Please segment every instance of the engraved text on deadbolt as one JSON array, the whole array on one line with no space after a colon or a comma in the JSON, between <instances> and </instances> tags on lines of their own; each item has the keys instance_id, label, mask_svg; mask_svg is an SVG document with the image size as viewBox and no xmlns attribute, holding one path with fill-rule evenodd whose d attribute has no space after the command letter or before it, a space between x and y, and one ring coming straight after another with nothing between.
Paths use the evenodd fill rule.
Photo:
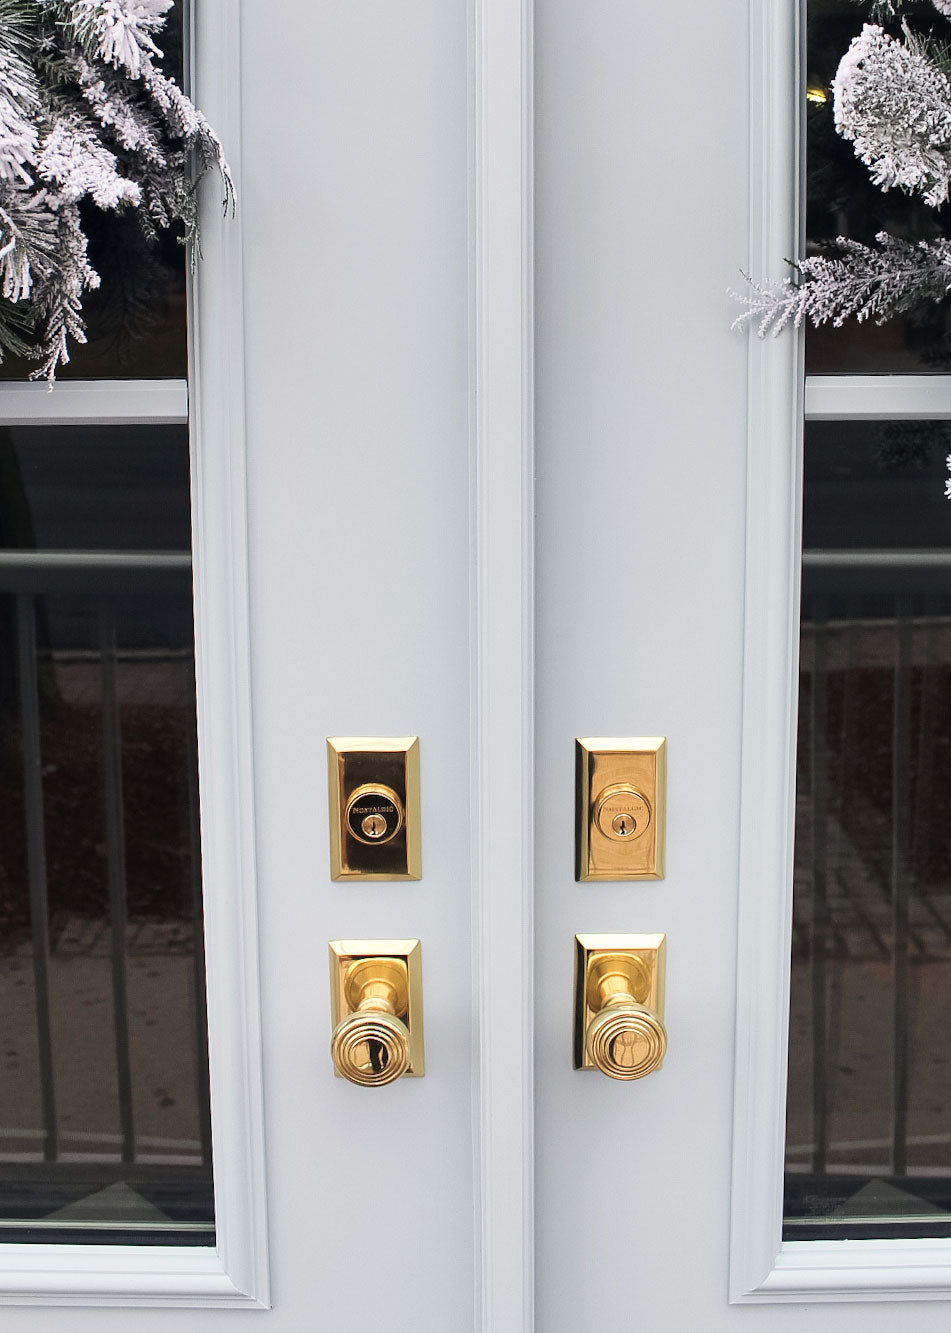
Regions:
<instances>
[{"instance_id":1,"label":"engraved text on deadbolt","mask_svg":"<svg viewBox=\"0 0 951 1333\"><path fill-rule=\"evenodd\" d=\"M598 796L595 803L595 821L600 832L613 841L627 841L638 838L646 832L651 822L651 809L647 798L633 787L625 784L615 784L603 790Z\"/></svg>"},{"instance_id":2,"label":"engraved text on deadbolt","mask_svg":"<svg viewBox=\"0 0 951 1333\"><path fill-rule=\"evenodd\" d=\"M379 784L363 784L351 794L346 807L346 822L349 833L359 842L369 845L388 843L398 834L403 822L403 808L400 799L392 788Z\"/></svg>"}]
</instances>

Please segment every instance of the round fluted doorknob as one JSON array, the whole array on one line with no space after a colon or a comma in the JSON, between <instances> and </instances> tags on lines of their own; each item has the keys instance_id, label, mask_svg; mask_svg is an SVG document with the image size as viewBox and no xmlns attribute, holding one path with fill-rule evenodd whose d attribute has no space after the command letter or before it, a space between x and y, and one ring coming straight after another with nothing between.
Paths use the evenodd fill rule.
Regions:
<instances>
[{"instance_id":1,"label":"round fluted doorknob","mask_svg":"<svg viewBox=\"0 0 951 1333\"><path fill-rule=\"evenodd\" d=\"M330 1052L338 1072L350 1081L363 1086L381 1086L392 1082L406 1072L410 1061L410 1036L408 1028L399 1015L407 1012L408 982L405 964L399 959L375 957L356 960L348 970L345 986L346 999L352 1011L335 1026Z\"/></svg>"},{"instance_id":2,"label":"round fluted doorknob","mask_svg":"<svg viewBox=\"0 0 951 1333\"><path fill-rule=\"evenodd\" d=\"M586 1035L589 1056L602 1072L613 1078L627 1080L643 1077L659 1068L666 1052L667 1039L664 1025L650 1009L636 1003L616 1003L602 1009L590 1023Z\"/></svg>"},{"instance_id":3,"label":"round fluted doorknob","mask_svg":"<svg viewBox=\"0 0 951 1333\"><path fill-rule=\"evenodd\" d=\"M588 1056L601 1072L615 1079L632 1080L645 1076L661 1067L667 1046L666 1029L658 1014L639 999L638 995L646 995L649 979L640 959L629 955L607 956L598 960L589 978L589 1006L597 1011L587 1026L585 1040Z\"/></svg>"}]
</instances>

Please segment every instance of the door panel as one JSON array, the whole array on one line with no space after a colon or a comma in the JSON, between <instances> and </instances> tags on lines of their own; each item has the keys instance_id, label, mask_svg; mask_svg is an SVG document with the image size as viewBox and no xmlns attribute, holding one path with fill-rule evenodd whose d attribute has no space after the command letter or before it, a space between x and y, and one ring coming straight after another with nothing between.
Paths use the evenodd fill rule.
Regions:
<instances>
[{"instance_id":1,"label":"door panel","mask_svg":"<svg viewBox=\"0 0 951 1333\"><path fill-rule=\"evenodd\" d=\"M268 1194L248 1190L257 1225L269 1224L273 1313L249 1315L281 1329L384 1325L398 1331L472 1326L474 1228L470 1081L468 449L466 12L464 5L427 5L406 11L294 3L283 7L279 25L262 5L241 5L241 76L222 90L214 52L200 50L204 110L240 96L244 144L232 154L240 192L239 219L206 230L207 266L199 279L199 401L209 429L246 415L254 797ZM421 736L422 881L357 884L330 881L325 737L336 734ZM332 1076L327 941L348 938L421 938L427 1074L379 1090L359 1088ZM217 1327L237 1316L211 1310L13 1310L3 1314L10 1329ZM225 769L244 758L227 732L211 724L205 763ZM199 640L228 637L228 618L214 596L199 602ZM235 918L244 910L240 882L222 878L218 907ZM197 505L218 520L231 492L204 484ZM219 1066L212 1114L228 1113L229 1071ZM238 824L232 839L244 852L252 830ZM201 363L201 339L225 354ZM244 306L232 298L243 268ZM238 345L217 333L227 319Z\"/></svg>"},{"instance_id":2,"label":"door panel","mask_svg":"<svg viewBox=\"0 0 951 1333\"><path fill-rule=\"evenodd\" d=\"M408 10L296 4L279 26L263 6L243 6L246 63L244 187L252 567L251 578L255 727L268 1122L276 1127L268 1162L276 1321L287 1328L383 1322L401 1330L469 1325L471 1314L472 1199L469 1070L467 404L465 12L461 5L428 4ZM420 736L423 879L417 883L331 883L328 846L325 736ZM331 1075L327 965L329 938L420 938L427 1074L379 1089L361 1089ZM286 80L289 24L313 61ZM291 181L297 197L275 232L275 181ZM278 243L277 275L261 257Z\"/></svg>"},{"instance_id":3,"label":"door panel","mask_svg":"<svg viewBox=\"0 0 951 1333\"><path fill-rule=\"evenodd\" d=\"M746 348L729 330L728 286L747 243L744 56L747 18L744 7L682 6L644 41L644 12L611 2L584 8L558 3L539 5L536 28L538 601L538 810L550 812L537 844L537 1090L538 1328L553 1331L641 1323L663 1329L715 1326L725 1304L732 1069L736 861L743 622ZM667 1054L662 1071L630 1084L571 1070L569 1020L575 931L667 932ZM579 883L573 881L574 735L666 735L668 743L667 875L663 882Z\"/></svg>"},{"instance_id":4,"label":"door panel","mask_svg":"<svg viewBox=\"0 0 951 1333\"><path fill-rule=\"evenodd\" d=\"M746 834L772 842L772 873L747 884L748 894L768 903L779 930L757 958L744 955L743 1027L749 1045L734 1046L744 652L774 673L746 683L776 707L759 722L781 737L788 713L790 652L776 656L777 633L768 615L744 621L744 588L786 615L784 569L795 554L796 478L771 423L750 433L752 517L747 515L749 394L745 339L730 334L726 293L749 252L750 212L761 221L777 211L772 179L748 189L747 12L688 4L646 43L642 15L610 2L582 12L563 4L540 5L536 16L538 605L538 810L548 814L537 842L537 1093L538 1327L629 1326L730 1328L749 1317L728 1305L734 1057L757 1057L742 1087L754 1098L775 1084L771 1066L786 1057L781 983L789 964L784 909L787 875L779 809L788 751L770 741L770 770L744 777L743 801L764 816ZM589 734L668 736L667 877L659 883L572 882L573 736ZM571 939L576 931L667 932L667 1055L661 1072L630 1084L570 1070ZM810 1308L810 1329L937 1327L942 1308L860 1305ZM790 415L794 343L787 341L750 361L756 389ZM738 1189L731 1226L740 1237L758 1228L768 1270L779 1245L778 1222ZM753 73L757 82L775 40L794 78L795 14L758 26ZM739 1123L760 1121L761 1137L782 1141L782 1101L771 1094L738 1109ZM791 174L794 140L779 127L753 122L757 146L772 143ZM735 1152L781 1184L781 1160L762 1161L741 1131ZM801 1322L803 1312L771 1307L753 1318L778 1329ZM827 1275L827 1297L861 1296L862 1276L835 1281ZM755 450L777 447L776 459L763 465ZM886 1286L885 1275L868 1272L863 1285ZM757 1010L779 1021L757 1031ZM813 1261L835 1267L835 1247ZM744 939L753 938L746 898ZM791 207L779 226L793 231ZM747 528L759 544L745 550Z\"/></svg>"}]
</instances>

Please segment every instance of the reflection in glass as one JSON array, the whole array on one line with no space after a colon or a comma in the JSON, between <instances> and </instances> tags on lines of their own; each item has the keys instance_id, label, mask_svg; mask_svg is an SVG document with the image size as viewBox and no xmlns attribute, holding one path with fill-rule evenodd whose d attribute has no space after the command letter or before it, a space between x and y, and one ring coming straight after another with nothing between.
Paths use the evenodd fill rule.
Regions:
<instances>
[{"instance_id":1,"label":"reflection in glass","mask_svg":"<svg viewBox=\"0 0 951 1333\"><path fill-rule=\"evenodd\" d=\"M911 240L946 235L951 228L951 209L947 204L937 210L896 189L884 193L871 183L868 170L855 156L853 145L836 135L830 86L839 62L869 14L853 0L807 0L807 85L811 93L806 105L807 165L806 253L814 253L821 242L843 235L869 243L880 230ZM841 327L808 328L806 336L806 373L945 372L951 369L951 301L938 303L928 302L915 311L880 325L849 320ZM904 8L915 8L917 25L932 28L939 41L951 42L951 24L929 0L911 0ZM901 13L879 20L899 36Z\"/></svg>"},{"instance_id":2,"label":"reflection in glass","mask_svg":"<svg viewBox=\"0 0 951 1333\"><path fill-rule=\"evenodd\" d=\"M85 345L69 340L70 361L57 369L57 379L186 378L187 371L186 304L186 253L181 237L174 229L161 230L148 239L132 212L105 212L86 202L81 207L83 230L89 240L89 260L102 281L99 289L83 294L83 314L88 338ZM159 38L163 56L159 63L167 74L183 85L183 0L175 0ZM36 368L36 363L7 355L0 364L0 380L25 380Z\"/></svg>"},{"instance_id":3,"label":"reflection in glass","mask_svg":"<svg viewBox=\"0 0 951 1333\"><path fill-rule=\"evenodd\" d=\"M204 996L186 427L12 428L0 433L0 980L4 998L0 1018L0 1239L214 1244L214 1227Z\"/></svg>"},{"instance_id":4,"label":"reflection in glass","mask_svg":"<svg viewBox=\"0 0 951 1333\"><path fill-rule=\"evenodd\" d=\"M951 447L951 422L813 422L806 430L800 696L785 1215L787 1239L951 1235L951 568L951 507L943 497L946 455Z\"/></svg>"}]
</instances>

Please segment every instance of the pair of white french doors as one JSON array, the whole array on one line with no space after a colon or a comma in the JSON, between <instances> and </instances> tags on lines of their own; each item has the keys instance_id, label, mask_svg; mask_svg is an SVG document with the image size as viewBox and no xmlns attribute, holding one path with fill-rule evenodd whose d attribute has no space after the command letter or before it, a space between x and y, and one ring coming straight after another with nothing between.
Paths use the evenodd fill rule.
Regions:
<instances>
[{"instance_id":1,"label":"pair of white french doors","mask_svg":"<svg viewBox=\"0 0 951 1333\"><path fill-rule=\"evenodd\" d=\"M780 1245L796 624L799 368L793 334L764 347L732 332L728 289L748 264L766 271L796 247L798 17L794 3L685 4L659 12L621 0L384 4L196 2L197 99L226 136L240 185L237 221L209 219L195 305L196 578L213 1118L221 1277L166 1265L159 1278L92 1278L80 1259L41 1300L65 1307L8 1309L11 1330L227 1328L258 1318L277 1332L378 1327L397 1333L562 1333L629 1328L836 1332L943 1328L951 1263L942 1244ZM417 883L330 880L326 736L420 736L423 876ZM327 942L339 938L421 940L427 1074L370 1090L333 1077ZM664 735L668 743L667 874L661 881L576 883L574 737ZM630 1083L572 1069L574 935L583 932L667 933L667 1058L659 1072Z\"/></svg>"}]
</instances>

